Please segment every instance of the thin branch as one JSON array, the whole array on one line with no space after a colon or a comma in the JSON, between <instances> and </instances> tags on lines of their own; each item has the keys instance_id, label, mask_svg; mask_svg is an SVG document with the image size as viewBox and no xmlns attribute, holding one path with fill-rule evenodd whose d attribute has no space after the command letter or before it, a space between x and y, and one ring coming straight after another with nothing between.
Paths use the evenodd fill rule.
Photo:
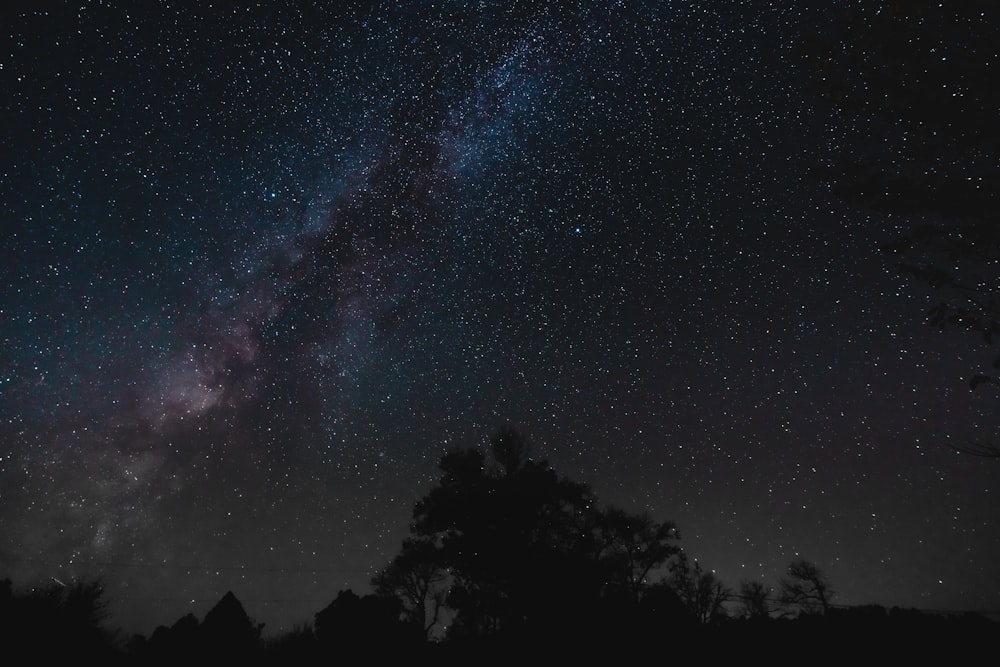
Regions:
<instances>
[{"instance_id":1,"label":"thin branch","mask_svg":"<svg viewBox=\"0 0 1000 667\"><path fill-rule=\"evenodd\" d=\"M946 443L951 449L966 454L986 458L1000 458L1000 444L992 443L967 439L965 444L960 444Z\"/></svg>"}]
</instances>

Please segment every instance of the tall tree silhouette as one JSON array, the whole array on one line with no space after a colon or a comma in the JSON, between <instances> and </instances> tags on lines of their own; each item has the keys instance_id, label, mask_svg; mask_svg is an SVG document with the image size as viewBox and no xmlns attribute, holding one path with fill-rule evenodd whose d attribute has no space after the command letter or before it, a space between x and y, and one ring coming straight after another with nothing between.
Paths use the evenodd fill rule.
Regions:
<instances>
[{"instance_id":1,"label":"tall tree silhouette","mask_svg":"<svg viewBox=\"0 0 1000 667\"><path fill-rule=\"evenodd\" d=\"M670 585L687 608L692 617L702 624L710 624L721 620L725 615L724 603L732 597L732 591L727 587L710 571L705 571L697 561L692 566L685 553L681 553L670 566L671 574L669 580Z\"/></svg>"},{"instance_id":2,"label":"tall tree silhouette","mask_svg":"<svg viewBox=\"0 0 1000 667\"><path fill-rule=\"evenodd\" d=\"M743 618L752 619L761 619L770 617L772 603L771 590L760 581L750 580L741 582L739 593L740 607L740 614Z\"/></svg>"},{"instance_id":3,"label":"tall tree silhouette","mask_svg":"<svg viewBox=\"0 0 1000 667\"><path fill-rule=\"evenodd\" d=\"M996 118L1000 100L995 71L1000 58L1000 4L987 0L945 3L929 0L857 4L844 11L839 25L805 45L821 93L849 121L855 137L817 173L832 185L833 191L848 202L893 215L903 232L885 248L901 256L901 270L937 289L942 297L929 312L930 322L937 327L955 326L971 332L991 346L1000 330L1000 125ZM1000 456L1000 447L990 442L970 441L958 448L981 455ZM997 385L998 356L991 371L976 373L969 386Z\"/></svg>"},{"instance_id":4,"label":"tall tree silhouette","mask_svg":"<svg viewBox=\"0 0 1000 667\"><path fill-rule=\"evenodd\" d=\"M228 591L206 614L200 626L200 635L204 648L211 653L233 656L247 655L253 652L258 646L263 625L259 625L250 619L240 602L232 592Z\"/></svg>"},{"instance_id":5,"label":"tall tree silhouette","mask_svg":"<svg viewBox=\"0 0 1000 667\"><path fill-rule=\"evenodd\" d=\"M589 486L560 477L545 461L530 460L527 440L508 427L491 440L490 459L476 449L451 451L441 459L442 480L414 507L413 535L398 556L375 578L376 587L403 600L406 613L426 630L434 623L435 597L448 588L444 601L454 614L448 633L454 637L477 637L502 633L512 636L554 632L557 624L567 628L592 621L600 598L624 590L633 602L639 600L651 574L677 552L677 531L672 523L657 523L647 516L634 516L615 509L601 510Z\"/></svg>"},{"instance_id":6,"label":"tall tree silhouette","mask_svg":"<svg viewBox=\"0 0 1000 667\"><path fill-rule=\"evenodd\" d=\"M447 454L440 463L444 474L441 484L416 505L414 516L417 534L441 542L444 561L452 571L453 582L447 602L458 612L452 632L474 635L488 634L539 621L536 615L544 613L536 597L563 574L558 562L578 550L584 516L595 500L587 487L560 478L545 463L516 459L508 454L520 448L509 431L493 439L494 454L499 454L496 467L488 467L482 454L474 450Z\"/></svg>"},{"instance_id":7,"label":"tall tree silhouette","mask_svg":"<svg viewBox=\"0 0 1000 667\"><path fill-rule=\"evenodd\" d=\"M810 611L820 609L824 615L829 611L830 601L835 594L825 574L813 563L807 560L799 559L790 563L787 569L787 576L781 579L781 601L785 604L795 605Z\"/></svg>"},{"instance_id":8,"label":"tall tree silhouette","mask_svg":"<svg viewBox=\"0 0 1000 667\"><path fill-rule=\"evenodd\" d=\"M419 628L426 637L430 635L440 619L440 613L445 600L450 577L445 566L440 547L430 538L405 539L401 549L392 561L373 577L372 584L378 595L396 597L402 601L407 619Z\"/></svg>"},{"instance_id":9,"label":"tall tree silhouette","mask_svg":"<svg viewBox=\"0 0 1000 667\"><path fill-rule=\"evenodd\" d=\"M597 515L599 536L603 547L603 556L612 566L611 570L619 574L632 597L638 601L652 571L666 562L670 557L680 553L680 549L675 543L679 536L676 526L671 522L657 523L645 514L631 515L617 508L611 508Z\"/></svg>"}]
</instances>

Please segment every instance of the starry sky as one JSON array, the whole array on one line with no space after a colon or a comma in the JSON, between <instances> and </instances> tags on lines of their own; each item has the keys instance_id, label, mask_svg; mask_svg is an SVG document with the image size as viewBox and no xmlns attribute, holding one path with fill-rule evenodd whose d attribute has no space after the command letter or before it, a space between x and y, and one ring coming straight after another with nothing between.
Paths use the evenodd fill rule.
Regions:
<instances>
[{"instance_id":1,"label":"starry sky","mask_svg":"<svg viewBox=\"0 0 1000 667\"><path fill-rule=\"evenodd\" d=\"M361 592L405 537L413 503L435 483L439 456L453 447L482 446L501 425L512 424L532 440L532 452L611 503L678 522L684 548L730 585L756 578L772 584L795 556L813 560L829 574L842 604L877 603L935 609L1000 609L1000 463L957 453L947 445L996 433L996 396L969 390L968 378L993 357L968 335L924 324L933 293L899 275L879 246L907 224L847 206L810 174L857 140L855 127L820 100L801 54L801 41L832 29L828 3L754 1L438 2L239 3L13 2L0 11L0 573L19 583L103 575L119 625L144 633L191 610L200 616L230 588L272 633L305 621L347 586Z\"/></svg>"}]
</instances>

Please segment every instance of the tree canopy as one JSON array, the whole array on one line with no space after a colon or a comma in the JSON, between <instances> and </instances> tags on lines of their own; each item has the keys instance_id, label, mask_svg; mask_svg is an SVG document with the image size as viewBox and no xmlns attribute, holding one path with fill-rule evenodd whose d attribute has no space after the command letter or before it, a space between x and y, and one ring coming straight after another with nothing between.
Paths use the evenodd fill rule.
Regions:
<instances>
[{"instance_id":1,"label":"tree canopy","mask_svg":"<svg viewBox=\"0 0 1000 667\"><path fill-rule=\"evenodd\" d=\"M631 605L639 604L652 583L651 576L679 552L677 528L671 522L657 522L648 516L600 506L589 486L560 477L545 461L530 460L527 440L511 429L502 429L491 441L490 458L477 449L451 451L441 459L442 480L415 505L412 537L405 541L399 554L373 579L376 590L401 597L408 618L424 632L430 632L445 605L452 614L449 636L480 637L502 633L509 636L554 631L553 623L576 625L594 621L598 601L614 598Z\"/></svg>"},{"instance_id":2,"label":"tree canopy","mask_svg":"<svg viewBox=\"0 0 1000 667\"><path fill-rule=\"evenodd\" d=\"M804 559L797 559L789 564L786 577L781 580L781 601L787 605L794 605L809 611L820 611L824 614L828 613L830 606L830 601L834 593L825 574L816 564Z\"/></svg>"}]
</instances>

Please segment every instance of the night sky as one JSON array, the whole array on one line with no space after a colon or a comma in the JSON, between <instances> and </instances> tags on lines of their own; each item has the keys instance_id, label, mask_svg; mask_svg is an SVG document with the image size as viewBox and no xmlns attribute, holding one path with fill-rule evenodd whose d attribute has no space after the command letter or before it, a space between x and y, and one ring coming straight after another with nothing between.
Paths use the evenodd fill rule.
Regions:
<instances>
[{"instance_id":1,"label":"night sky","mask_svg":"<svg viewBox=\"0 0 1000 667\"><path fill-rule=\"evenodd\" d=\"M435 484L439 456L453 447L483 446L504 423L518 428L559 472L590 485L603 501L677 522L686 551L732 586L757 577L773 585L790 559L807 557L827 572L842 604L876 603L935 609L1000 609L1000 462L957 453L948 444L995 436L996 393L969 390L969 378L993 357L968 334L926 325L931 290L905 280L878 246L907 225L842 203L811 173L858 140L851 121L822 102L799 50L804 39L832 29L825 1L435 2L259 3L6 3L0 20L0 573L20 584L103 574L119 625L144 633L191 610L200 616L230 588L270 633L308 619L348 586L361 593L405 538L413 503Z\"/></svg>"}]
</instances>

